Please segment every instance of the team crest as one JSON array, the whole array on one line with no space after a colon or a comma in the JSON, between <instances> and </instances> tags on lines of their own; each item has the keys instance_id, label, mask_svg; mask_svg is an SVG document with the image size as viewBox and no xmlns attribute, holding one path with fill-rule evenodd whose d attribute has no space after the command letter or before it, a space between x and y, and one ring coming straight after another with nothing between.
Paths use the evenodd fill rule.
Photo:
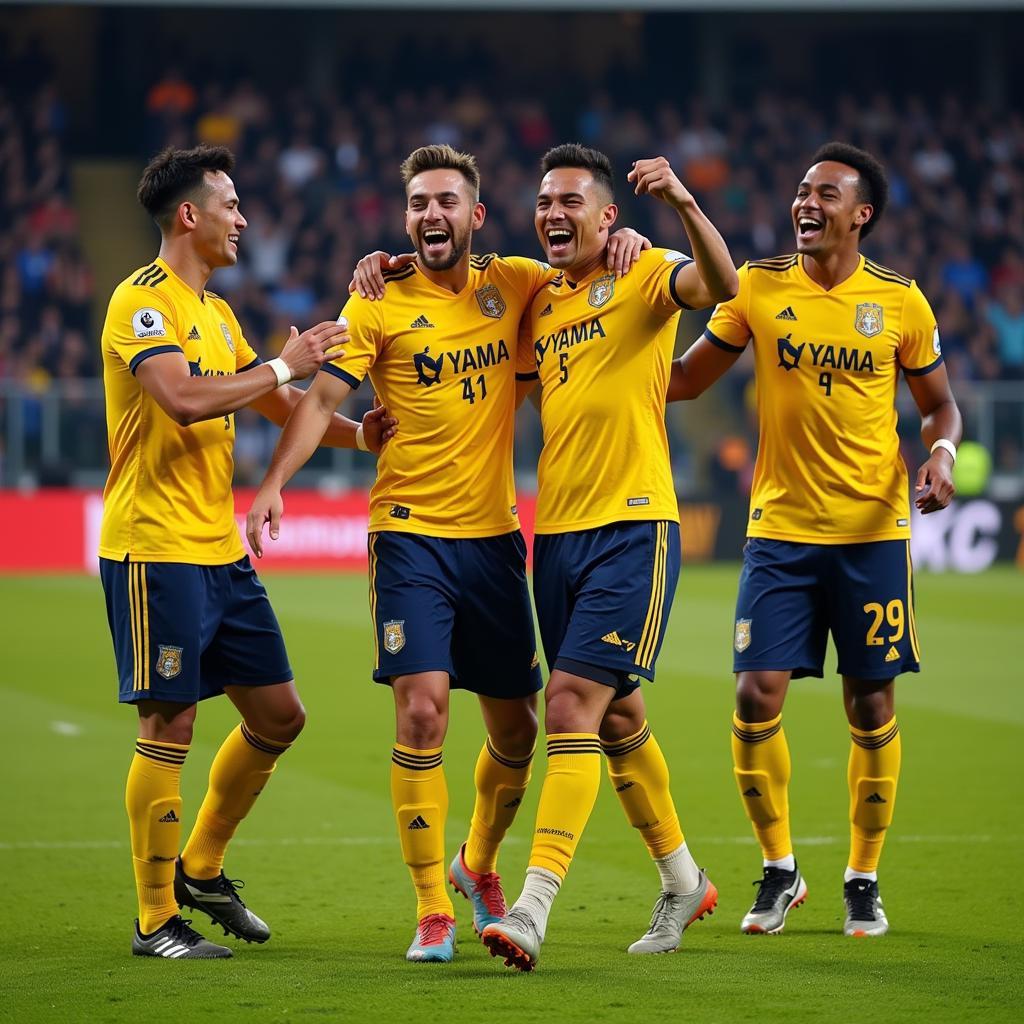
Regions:
<instances>
[{"instance_id":1,"label":"team crest","mask_svg":"<svg viewBox=\"0 0 1024 1024\"><path fill-rule=\"evenodd\" d=\"M165 645L159 645L156 666L157 673L162 677L169 680L178 676L182 668L182 647Z\"/></svg>"},{"instance_id":2,"label":"team crest","mask_svg":"<svg viewBox=\"0 0 1024 1024\"><path fill-rule=\"evenodd\" d=\"M734 648L736 652L741 653L749 647L751 642L751 619L741 619L736 620L735 626L734 643Z\"/></svg>"},{"instance_id":3,"label":"team crest","mask_svg":"<svg viewBox=\"0 0 1024 1024\"><path fill-rule=\"evenodd\" d=\"M595 308L600 308L607 304L612 297L614 292L614 275L606 275L599 278L593 282L590 288L588 299L589 304Z\"/></svg>"},{"instance_id":4,"label":"team crest","mask_svg":"<svg viewBox=\"0 0 1024 1024\"><path fill-rule=\"evenodd\" d=\"M388 653L393 655L398 653L405 646L406 640L404 629L404 620L390 620L383 623L383 646Z\"/></svg>"},{"instance_id":5,"label":"team crest","mask_svg":"<svg viewBox=\"0 0 1024 1024\"><path fill-rule=\"evenodd\" d=\"M501 319L506 309L506 304L500 292L495 285L489 284L475 291L476 297L482 313L490 318Z\"/></svg>"},{"instance_id":6,"label":"team crest","mask_svg":"<svg viewBox=\"0 0 1024 1024\"><path fill-rule=\"evenodd\" d=\"M855 328L862 335L869 338L876 336L884 330L883 309L881 305L873 303L859 303L856 308Z\"/></svg>"},{"instance_id":7,"label":"team crest","mask_svg":"<svg viewBox=\"0 0 1024 1024\"><path fill-rule=\"evenodd\" d=\"M221 323L220 327L228 347L231 352L234 353L235 349L232 337L229 328L225 323Z\"/></svg>"}]
</instances>

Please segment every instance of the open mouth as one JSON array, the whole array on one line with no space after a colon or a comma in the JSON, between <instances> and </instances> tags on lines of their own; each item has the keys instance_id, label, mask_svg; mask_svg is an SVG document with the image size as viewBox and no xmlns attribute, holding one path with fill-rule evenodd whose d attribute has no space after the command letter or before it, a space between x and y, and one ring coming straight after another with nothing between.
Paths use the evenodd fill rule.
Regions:
<instances>
[{"instance_id":1,"label":"open mouth","mask_svg":"<svg viewBox=\"0 0 1024 1024\"><path fill-rule=\"evenodd\" d=\"M550 253L554 255L564 254L568 249L572 242L573 238L573 233L570 229L556 228L547 230L546 235Z\"/></svg>"},{"instance_id":2,"label":"open mouth","mask_svg":"<svg viewBox=\"0 0 1024 1024\"><path fill-rule=\"evenodd\" d=\"M451 238L450 232L439 228L428 228L423 231L421 235L425 251L429 254L436 254L440 253Z\"/></svg>"},{"instance_id":3,"label":"open mouth","mask_svg":"<svg viewBox=\"0 0 1024 1024\"><path fill-rule=\"evenodd\" d=\"M801 215L797 220L797 231L798 239L802 242L811 242L821 237L825 225L823 220L811 216Z\"/></svg>"},{"instance_id":4,"label":"open mouth","mask_svg":"<svg viewBox=\"0 0 1024 1024\"><path fill-rule=\"evenodd\" d=\"M237 248L241 237L237 234L233 234L228 236L228 242L234 246L237 250Z\"/></svg>"}]
</instances>

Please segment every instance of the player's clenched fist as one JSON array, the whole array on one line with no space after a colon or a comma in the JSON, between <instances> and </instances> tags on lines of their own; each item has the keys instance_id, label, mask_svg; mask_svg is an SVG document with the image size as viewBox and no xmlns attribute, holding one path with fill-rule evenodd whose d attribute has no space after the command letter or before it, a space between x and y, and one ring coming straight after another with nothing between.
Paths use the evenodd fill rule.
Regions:
<instances>
[{"instance_id":1,"label":"player's clenched fist","mask_svg":"<svg viewBox=\"0 0 1024 1024\"><path fill-rule=\"evenodd\" d=\"M283 512L283 499L279 490L263 487L258 493L247 515L246 524L246 535L250 548L257 558L261 558L263 553L263 526L269 522L269 535L272 540L278 540L281 519Z\"/></svg>"},{"instance_id":2,"label":"player's clenched fist","mask_svg":"<svg viewBox=\"0 0 1024 1024\"><path fill-rule=\"evenodd\" d=\"M349 339L348 323L343 317L336 322L329 321L322 322L300 334L296 327L292 326L289 336L280 355L281 359L287 364L293 379L302 379L316 372L325 362L343 356L343 346Z\"/></svg>"},{"instance_id":3,"label":"player's clenched fist","mask_svg":"<svg viewBox=\"0 0 1024 1024\"><path fill-rule=\"evenodd\" d=\"M675 174L667 159L661 156L654 158L635 161L633 167L627 176L628 180L634 183L636 195L650 194L676 208L692 201L692 196Z\"/></svg>"}]
</instances>

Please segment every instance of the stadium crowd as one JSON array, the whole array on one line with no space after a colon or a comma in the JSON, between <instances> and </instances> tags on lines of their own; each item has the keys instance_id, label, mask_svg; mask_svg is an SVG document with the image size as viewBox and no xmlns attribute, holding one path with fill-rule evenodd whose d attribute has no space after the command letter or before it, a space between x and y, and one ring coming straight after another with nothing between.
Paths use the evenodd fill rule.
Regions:
<instances>
[{"instance_id":1,"label":"stadium crowd","mask_svg":"<svg viewBox=\"0 0 1024 1024\"><path fill-rule=\"evenodd\" d=\"M215 277L255 344L280 344L291 323L306 324L338 314L355 260L376 247L405 251L398 166L405 153L426 142L447 142L477 154L488 218L474 246L479 251L539 253L531 219L539 156L551 145L571 137L606 151L621 170L620 223L637 227L659 244L679 244L678 223L661 204L634 201L624 184L630 160L659 153L669 158L728 241L736 261L792 251L789 204L808 155L829 137L847 140L881 154L890 176L891 202L886 216L864 247L869 257L917 280L935 308L953 381L1024 379L1024 115L969 107L953 95L934 102L879 93L866 101L844 96L830 109L820 109L802 97L762 94L751 107L724 112L709 111L697 99L640 109L602 91L564 121L533 97L496 101L477 86L380 94L316 95L297 87L280 95L263 91L251 80L200 83L170 68L155 79L146 96L146 132L140 132L139 163L164 144L225 143L239 156L235 177L248 225L238 266ZM9 229L0 240L0 376L44 386L49 379L94 375L98 366L88 324L95 291L80 246L64 139L66 108L52 83L42 80L0 97L0 201Z\"/></svg>"}]
</instances>

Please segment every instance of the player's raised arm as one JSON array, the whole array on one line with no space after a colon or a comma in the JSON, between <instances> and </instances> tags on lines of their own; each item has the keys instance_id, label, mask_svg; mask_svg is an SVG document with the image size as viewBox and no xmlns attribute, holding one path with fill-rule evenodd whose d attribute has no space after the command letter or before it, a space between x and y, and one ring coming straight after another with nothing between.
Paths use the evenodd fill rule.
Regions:
<instances>
[{"instance_id":1,"label":"player's raised arm","mask_svg":"<svg viewBox=\"0 0 1024 1024\"><path fill-rule=\"evenodd\" d=\"M293 379L301 379L315 372L327 359L340 355L340 347L348 338L347 325L325 321L300 334L294 326L280 357L242 373L219 376L194 376L182 351L173 345L144 359L136 369L136 378L170 417L183 426L233 413Z\"/></svg>"},{"instance_id":2,"label":"player's raised arm","mask_svg":"<svg viewBox=\"0 0 1024 1024\"><path fill-rule=\"evenodd\" d=\"M722 236L700 209L692 195L680 181L664 157L637 160L627 177L635 186L635 195L649 194L671 206L680 217L689 240L694 263L682 268L675 281L675 289L679 298L690 308L703 308L732 298L738 290L738 277L732 258Z\"/></svg>"},{"instance_id":3,"label":"player's raised arm","mask_svg":"<svg viewBox=\"0 0 1024 1024\"><path fill-rule=\"evenodd\" d=\"M262 536L264 524L270 523L270 538L277 540L283 508L281 489L307 461L322 441L338 406L351 391L351 384L330 373L319 373L289 418L279 439L270 465L247 517L246 534L251 548L257 557L262 557Z\"/></svg>"}]
</instances>

